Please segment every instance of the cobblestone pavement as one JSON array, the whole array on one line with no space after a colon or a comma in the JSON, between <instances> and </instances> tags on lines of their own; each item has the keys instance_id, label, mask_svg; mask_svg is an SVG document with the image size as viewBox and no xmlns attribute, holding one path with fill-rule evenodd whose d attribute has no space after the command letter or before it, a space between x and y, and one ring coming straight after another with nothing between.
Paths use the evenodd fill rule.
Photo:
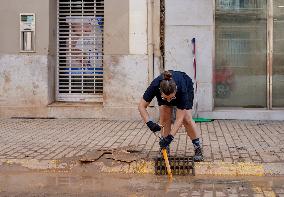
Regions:
<instances>
[{"instance_id":1,"label":"cobblestone pavement","mask_svg":"<svg viewBox=\"0 0 284 197\"><path fill-rule=\"evenodd\" d=\"M129 147L141 150L147 153L148 157L153 157L157 155L159 151L158 139L151 132L142 121L121 121L105 120L83 119L0 119L0 159L21 159L25 158L40 159L58 159L64 157L69 157L82 155L89 151L101 149L112 149L122 147ZM261 163L272 162L284 162L284 121L266 121L216 120L212 122L197 124L201 132L205 161L251 162ZM171 147L171 155L193 155L193 147L191 141L186 134L183 127L175 137Z\"/></svg>"}]
</instances>

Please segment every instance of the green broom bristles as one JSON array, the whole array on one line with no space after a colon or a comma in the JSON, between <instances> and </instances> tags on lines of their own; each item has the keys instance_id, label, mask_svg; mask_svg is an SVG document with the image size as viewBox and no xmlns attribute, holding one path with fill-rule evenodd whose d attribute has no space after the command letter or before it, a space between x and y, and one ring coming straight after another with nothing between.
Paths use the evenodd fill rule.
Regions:
<instances>
[{"instance_id":1,"label":"green broom bristles","mask_svg":"<svg viewBox=\"0 0 284 197\"><path fill-rule=\"evenodd\" d=\"M213 119L203 118L194 118L192 119L196 122L209 122L213 121Z\"/></svg>"}]
</instances>

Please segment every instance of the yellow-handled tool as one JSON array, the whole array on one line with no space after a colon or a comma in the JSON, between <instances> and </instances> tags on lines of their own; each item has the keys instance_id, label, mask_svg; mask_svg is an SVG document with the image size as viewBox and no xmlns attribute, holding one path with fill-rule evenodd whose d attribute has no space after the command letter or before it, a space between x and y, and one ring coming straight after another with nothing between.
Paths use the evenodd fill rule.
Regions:
<instances>
[{"instance_id":1,"label":"yellow-handled tool","mask_svg":"<svg viewBox=\"0 0 284 197\"><path fill-rule=\"evenodd\" d=\"M169 179L172 179L173 178L170 165L169 162L169 161L166 149L163 148L162 151L163 157L165 161L165 164L166 166Z\"/></svg>"},{"instance_id":2,"label":"yellow-handled tool","mask_svg":"<svg viewBox=\"0 0 284 197\"><path fill-rule=\"evenodd\" d=\"M172 175L171 168L170 166L168 157L167 152L165 148L162 149L162 154L165 161L165 164L166 166L169 179L172 180L173 176ZM159 126L162 128L162 132L164 133L164 126L162 125ZM160 139L162 138L158 136L157 136L155 132L154 135Z\"/></svg>"}]
</instances>

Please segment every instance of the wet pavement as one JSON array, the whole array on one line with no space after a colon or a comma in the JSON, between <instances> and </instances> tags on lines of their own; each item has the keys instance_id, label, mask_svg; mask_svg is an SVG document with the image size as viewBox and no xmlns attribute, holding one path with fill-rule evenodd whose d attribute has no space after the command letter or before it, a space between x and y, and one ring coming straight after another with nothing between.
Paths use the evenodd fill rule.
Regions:
<instances>
[{"instance_id":1,"label":"wet pavement","mask_svg":"<svg viewBox=\"0 0 284 197\"><path fill-rule=\"evenodd\" d=\"M121 121L109 120L87 119L0 119L0 159L34 159L43 160L60 159L64 157L71 157L83 155L91 151L105 149L113 149L123 147L134 147L138 150L146 153L145 157L150 158L156 157L159 152L158 138L152 133L142 121ZM236 162L275 163L284 162L284 121L258 121L236 120L215 120L213 122L201 123L196 124L201 132L201 139L203 146L205 162ZM194 151L191 141L186 134L183 127L177 134L171 145L171 155L185 156L192 156Z\"/></svg>"},{"instance_id":2,"label":"wet pavement","mask_svg":"<svg viewBox=\"0 0 284 197\"><path fill-rule=\"evenodd\" d=\"M206 197L215 196L229 196L236 197L240 196L269 197L284 197L284 177L226 177L222 176L218 177L190 176L175 176L171 182L166 176L146 175L97 173L86 171L68 173L62 172L52 172L42 173L30 171L15 171L16 168L1 170L0 179L0 196L19 197L34 197L38 196L42 197L57 196L77 196L116 197L124 196L131 197L154 196L182 197L189 196L202 196Z\"/></svg>"},{"instance_id":3,"label":"wet pavement","mask_svg":"<svg viewBox=\"0 0 284 197\"><path fill-rule=\"evenodd\" d=\"M95 162L102 172L143 173L151 173L155 170L153 160L160 155L158 139L148 128L142 121L125 121L90 119L0 119L0 167L6 164L18 164L31 169L54 169L71 168L77 165L78 161ZM265 175L284 175L284 121L259 121L237 120L215 120L212 122L198 123L197 125L201 133L201 139L203 147L204 157L204 161L195 165L195 173L201 175ZM171 156L180 157L189 157L193 155L193 149L191 141L186 135L184 127L177 134L171 145L170 152ZM118 165L110 167L101 162L102 159L108 163L113 162L118 162Z\"/></svg>"}]
</instances>

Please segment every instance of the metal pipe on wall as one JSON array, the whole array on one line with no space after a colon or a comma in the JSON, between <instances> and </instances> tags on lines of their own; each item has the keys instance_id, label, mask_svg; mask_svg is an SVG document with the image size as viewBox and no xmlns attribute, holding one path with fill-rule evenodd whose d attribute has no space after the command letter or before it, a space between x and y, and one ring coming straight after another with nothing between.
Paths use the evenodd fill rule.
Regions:
<instances>
[{"instance_id":1,"label":"metal pipe on wall","mask_svg":"<svg viewBox=\"0 0 284 197\"><path fill-rule=\"evenodd\" d=\"M148 86L153 81L154 77L154 51L153 34L153 8L154 4L153 0L147 0L147 26L148 48ZM154 107L155 106L154 102L151 102L149 106L152 107Z\"/></svg>"},{"instance_id":2,"label":"metal pipe on wall","mask_svg":"<svg viewBox=\"0 0 284 197\"><path fill-rule=\"evenodd\" d=\"M147 28L148 46L148 83L150 86L150 84L154 78L154 51L153 34L153 8L154 4L153 0L147 0L147 8L148 12L147 21Z\"/></svg>"},{"instance_id":3,"label":"metal pipe on wall","mask_svg":"<svg viewBox=\"0 0 284 197\"><path fill-rule=\"evenodd\" d=\"M268 3L267 8L268 6L268 11L267 18L268 16L267 23L267 109L272 109L272 74L273 54L273 0L268 0L267 3Z\"/></svg>"}]
</instances>

